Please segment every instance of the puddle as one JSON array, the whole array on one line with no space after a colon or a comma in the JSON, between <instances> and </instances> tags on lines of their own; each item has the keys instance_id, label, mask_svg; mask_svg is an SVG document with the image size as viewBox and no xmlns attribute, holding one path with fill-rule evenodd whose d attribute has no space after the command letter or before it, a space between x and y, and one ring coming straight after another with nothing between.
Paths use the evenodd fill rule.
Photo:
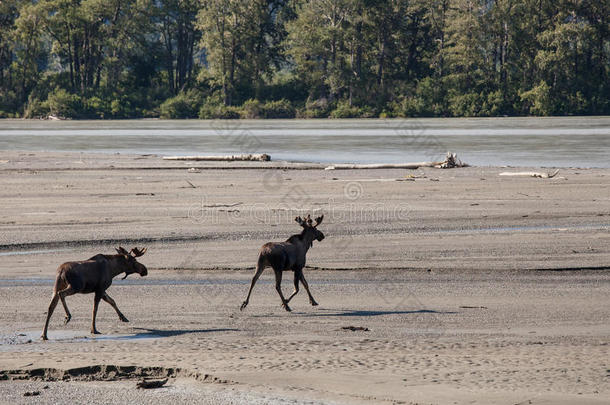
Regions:
<instances>
[{"instance_id":1,"label":"puddle","mask_svg":"<svg viewBox=\"0 0 610 405\"><path fill-rule=\"evenodd\" d=\"M93 335L85 331L75 331L49 330L48 333L49 342L74 343L90 342L127 341L157 339L165 337L164 334L147 331L137 333L123 334L111 334ZM5 334L0 334L0 347L6 345L16 345L36 343L40 343L44 342L40 338L41 330L35 330Z\"/></svg>"}]
</instances>

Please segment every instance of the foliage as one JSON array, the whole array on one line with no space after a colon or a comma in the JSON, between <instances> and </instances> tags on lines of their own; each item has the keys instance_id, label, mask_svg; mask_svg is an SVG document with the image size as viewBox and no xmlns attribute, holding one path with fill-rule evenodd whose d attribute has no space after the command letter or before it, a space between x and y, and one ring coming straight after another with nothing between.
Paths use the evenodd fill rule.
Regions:
<instances>
[{"instance_id":1,"label":"foliage","mask_svg":"<svg viewBox=\"0 0 610 405\"><path fill-rule=\"evenodd\" d=\"M42 117L53 114L74 118L275 118L461 116L610 114L610 38L608 1L580 2L569 0L433 0L212 0L203 2L198 0L5 0L0 2L0 117Z\"/></svg>"},{"instance_id":2,"label":"foliage","mask_svg":"<svg viewBox=\"0 0 610 405\"><path fill-rule=\"evenodd\" d=\"M296 114L296 111L290 101L284 99L275 101L270 101L266 103L261 103L259 100L249 99L240 107L240 114L241 118L253 119L256 118L294 118Z\"/></svg>"},{"instance_id":3,"label":"foliage","mask_svg":"<svg viewBox=\"0 0 610 405\"><path fill-rule=\"evenodd\" d=\"M83 109L83 106L81 97L75 94L71 94L64 89L57 88L49 94L47 102L50 115L51 114L59 117L70 118L74 118L78 117Z\"/></svg>"},{"instance_id":4,"label":"foliage","mask_svg":"<svg viewBox=\"0 0 610 405\"><path fill-rule=\"evenodd\" d=\"M202 104L202 98L199 92L193 90L189 90L165 101L160 107L160 114L161 118L168 119L197 118Z\"/></svg>"},{"instance_id":5,"label":"foliage","mask_svg":"<svg viewBox=\"0 0 610 405\"><path fill-rule=\"evenodd\" d=\"M200 119L236 119L240 118L240 112L238 108L233 106L227 106L223 103L218 101L216 97L208 97L208 99L204 102L199 111L199 115L198 115Z\"/></svg>"},{"instance_id":6,"label":"foliage","mask_svg":"<svg viewBox=\"0 0 610 405\"><path fill-rule=\"evenodd\" d=\"M260 118L294 118L296 115L296 110L290 101L284 99L274 101L270 101L266 103L262 106L263 116Z\"/></svg>"}]
</instances>

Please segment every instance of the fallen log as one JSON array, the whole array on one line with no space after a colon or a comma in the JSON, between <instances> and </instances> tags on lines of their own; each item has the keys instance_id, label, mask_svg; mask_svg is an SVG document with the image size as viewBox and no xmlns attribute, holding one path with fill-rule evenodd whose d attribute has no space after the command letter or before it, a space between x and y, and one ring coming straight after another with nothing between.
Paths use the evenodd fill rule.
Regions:
<instances>
[{"instance_id":1,"label":"fallen log","mask_svg":"<svg viewBox=\"0 0 610 405\"><path fill-rule=\"evenodd\" d=\"M325 170L334 170L357 169L409 169L413 170L422 167L432 167L445 169L447 168L466 167L470 166L462 162L455 153L448 152L445 161L418 162L414 163L383 164L334 164L325 168Z\"/></svg>"},{"instance_id":2,"label":"fallen log","mask_svg":"<svg viewBox=\"0 0 610 405\"><path fill-rule=\"evenodd\" d=\"M336 170L359 169L387 169L391 168L398 169L417 169L420 167L432 167L438 163L434 162L423 162L419 163L414 163L392 164L334 164L326 167L325 170Z\"/></svg>"},{"instance_id":3,"label":"fallen log","mask_svg":"<svg viewBox=\"0 0 610 405\"><path fill-rule=\"evenodd\" d=\"M511 176L516 177L520 176L523 177L546 178L552 178L556 176L559 172L559 170L558 169L551 173L543 172L503 172L498 175L503 176Z\"/></svg>"},{"instance_id":4,"label":"fallen log","mask_svg":"<svg viewBox=\"0 0 610 405\"><path fill-rule=\"evenodd\" d=\"M149 389L160 388L167 383L168 379L169 378L164 378L166 379L156 379L152 380L148 379L144 379L136 384L136 387L140 389Z\"/></svg>"},{"instance_id":5,"label":"fallen log","mask_svg":"<svg viewBox=\"0 0 610 405\"><path fill-rule=\"evenodd\" d=\"M190 161L270 161L271 159L270 155L266 154L245 154L241 155L221 155L199 156L164 156L163 160Z\"/></svg>"}]
</instances>

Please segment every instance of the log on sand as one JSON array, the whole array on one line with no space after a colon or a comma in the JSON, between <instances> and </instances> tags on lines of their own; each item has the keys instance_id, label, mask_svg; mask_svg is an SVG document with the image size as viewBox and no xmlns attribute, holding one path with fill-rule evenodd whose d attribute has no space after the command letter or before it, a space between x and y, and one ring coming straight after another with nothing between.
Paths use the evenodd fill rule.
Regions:
<instances>
[{"instance_id":1,"label":"log on sand","mask_svg":"<svg viewBox=\"0 0 610 405\"><path fill-rule=\"evenodd\" d=\"M241 155L226 155L194 156L164 156L163 160L190 161L270 161L271 159L270 155L266 154L245 154Z\"/></svg>"},{"instance_id":2,"label":"log on sand","mask_svg":"<svg viewBox=\"0 0 610 405\"><path fill-rule=\"evenodd\" d=\"M555 171L551 173L541 172L503 172L498 175L502 176L525 177L546 178L552 178L556 176L559 172L559 170L555 170Z\"/></svg>"},{"instance_id":3,"label":"log on sand","mask_svg":"<svg viewBox=\"0 0 610 405\"><path fill-rule=\"evenodd\" d=\"M325 170L357 169L386 169L390 168L399 169L417 169L421 167L432 167L445 169L446 168L467 167L470 165L461 162L455 153L448 152L445 161L438 161L409 163L387 164L334 164L325 168Z\"/></svg>"}]
</instances>

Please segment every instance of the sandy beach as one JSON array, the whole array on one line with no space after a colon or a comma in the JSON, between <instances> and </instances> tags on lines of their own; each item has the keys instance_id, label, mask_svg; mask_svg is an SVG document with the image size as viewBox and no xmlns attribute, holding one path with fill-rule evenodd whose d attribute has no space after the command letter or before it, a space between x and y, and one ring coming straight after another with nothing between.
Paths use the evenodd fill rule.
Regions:
<instances>
[{"instance_id":1,"label":"sandy beach","mask_svg":"<svg viewBox=\"0 0 610 405\"><path fill-rule=\"evenodd\" d=\"M499 176L503 172L553 172L554 168L475 167L443 170L437 169L324 170L324 165L281 162L168 162L155 155L135 155L5 151L0 158L0 403L157 403L172 402L222 404L236 403L361 404L608 404L610 384L610 169L561 168L558 175L550 179ZM78 295L66 299L74 318L64 327L61 305L51 320L48 343L39 340L57 266L68 260L84 260L98 253L111 253L118 246L149 248L140 261L148 267L149 276L116 280L108 291L131 323L121 323L110 306L102 302L98 316L99 336L89 335L92 295ZM267 241L282 241L300 230L293 217L309 213L326 215L320 228L327 237L309 250L305 275L320 306L311 307L303 290L291 303L293 313L282 310L270 268L263 274L245 311L238 310L248 290L260 246ZM136 383L145 377L171 377L163 389L136 390ZM292 274L284 274L284 293L292 292Z\"/></svg>"}]
</instances>

